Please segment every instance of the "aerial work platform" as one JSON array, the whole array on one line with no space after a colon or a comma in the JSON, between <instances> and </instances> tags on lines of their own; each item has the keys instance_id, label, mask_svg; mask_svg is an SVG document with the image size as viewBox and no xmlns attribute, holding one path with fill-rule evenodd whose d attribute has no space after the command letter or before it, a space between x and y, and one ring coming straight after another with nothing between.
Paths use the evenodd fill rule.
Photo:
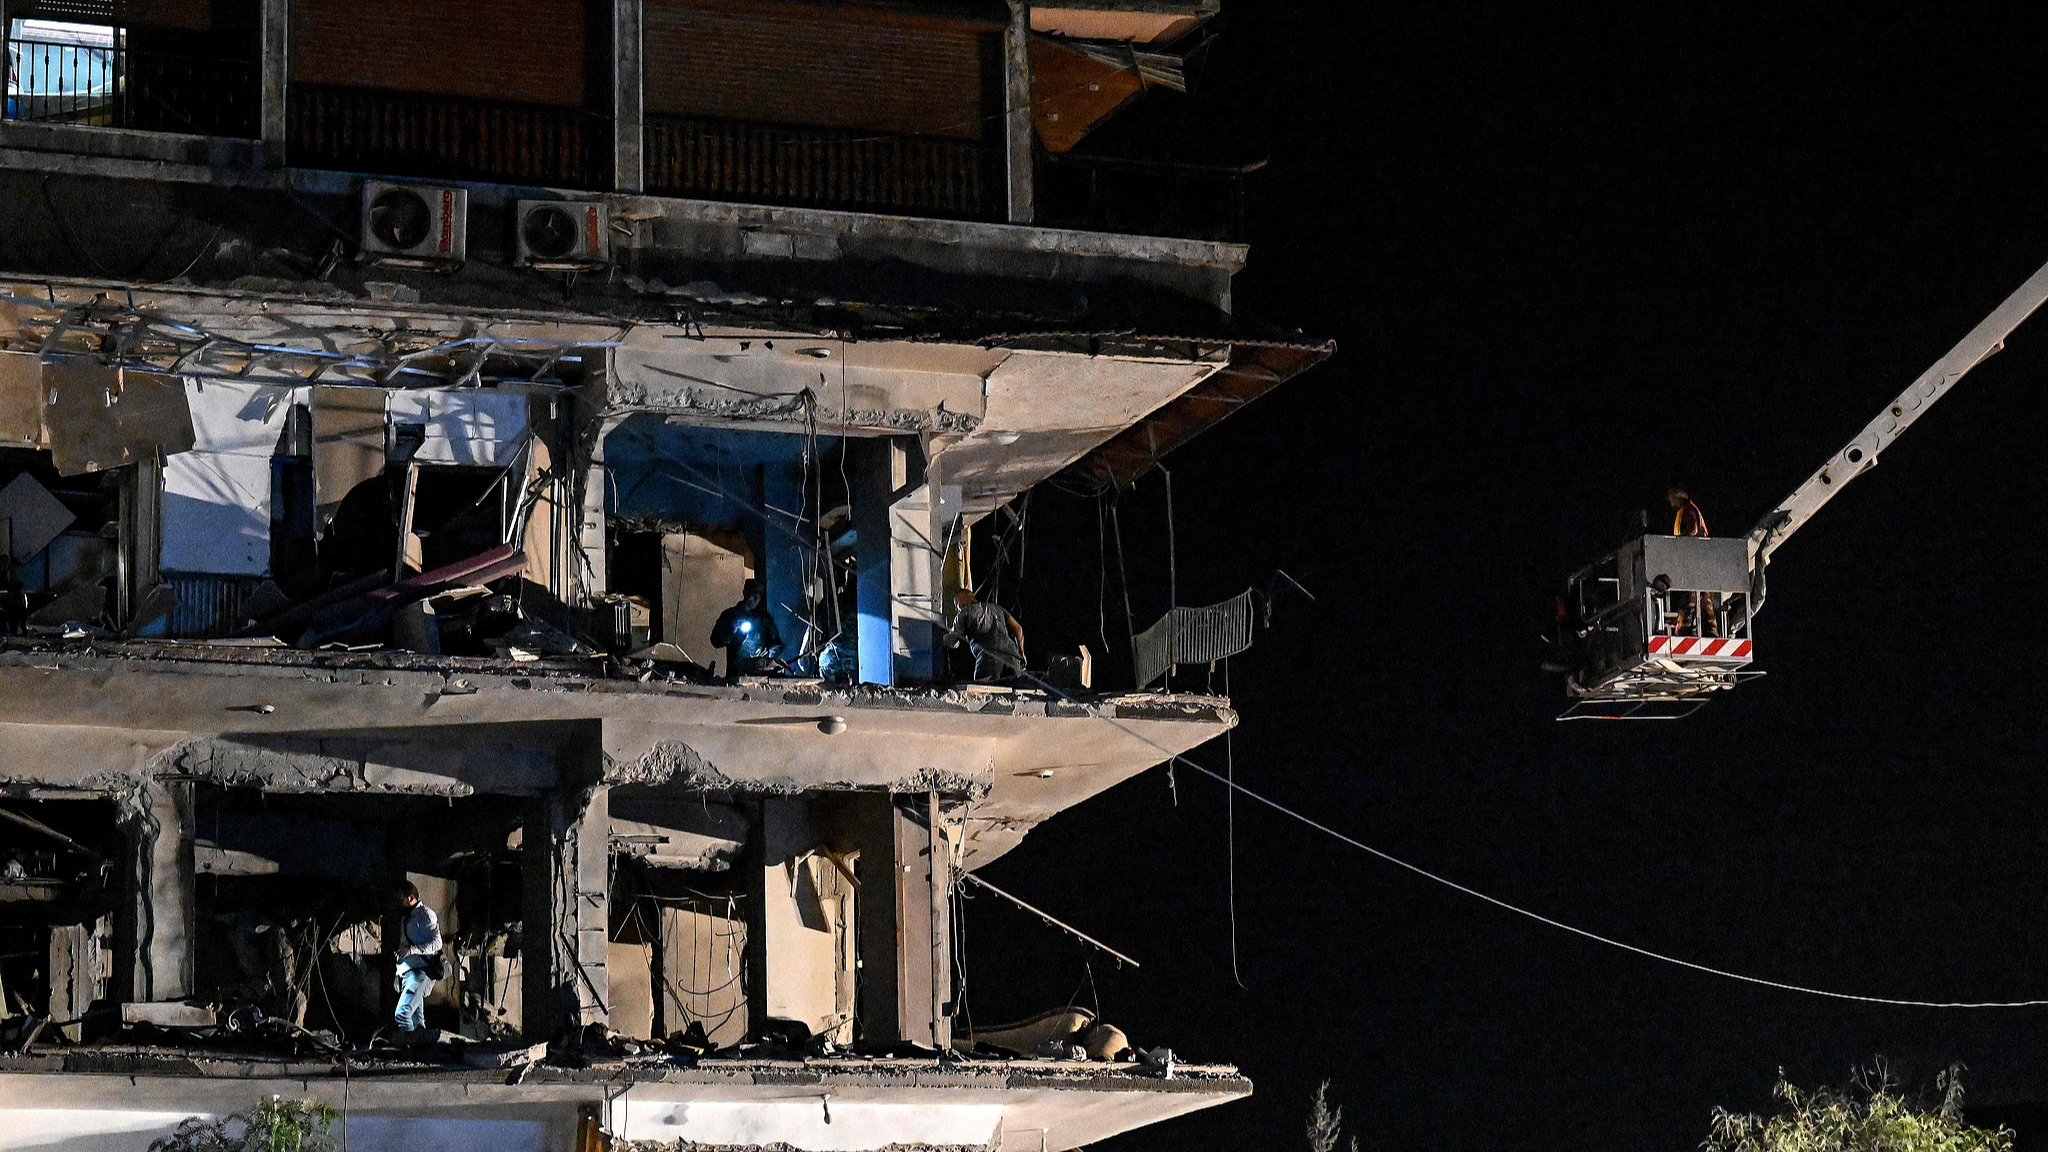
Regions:
<instances>
[{"instance_id":1,"label":"aerial work platform","mask_svg":"<svg viewBox=\"0 0 2048 1152\"><path fill-rule=\"evenodd\" d=\"M1683 537L1645 534L1573 574L1568 584L1565 627L1560 637L1573 670L1566 688L1574 703L1560 719L1678 718L1704 702L1707 695L1763 673L1748 670L1754 652L1749 632L1752 604L1746 541L1740 538Z\"/></svg>"},{"instance_id":2,"label":"aerial work platform","mask_svg":"<svg viewBox=\"0 0 2048 1152\"><path fill-rule=\"evenodd\" d=\"M1742 537L1641 535L1569 576L1559 607L1546 668L1567 674L1566 692L1573 702L1558 719L1674 719L1690 713L1716 694L1763 673L1748 668L1754 658L1749 628L1765 599L1767 569L1773 553L1855 477L1875 466L1881 453L1975 366L2003 347L2005 339L2048 298L2048 265L2029 278Z\"/></svg>"}]
</instances>

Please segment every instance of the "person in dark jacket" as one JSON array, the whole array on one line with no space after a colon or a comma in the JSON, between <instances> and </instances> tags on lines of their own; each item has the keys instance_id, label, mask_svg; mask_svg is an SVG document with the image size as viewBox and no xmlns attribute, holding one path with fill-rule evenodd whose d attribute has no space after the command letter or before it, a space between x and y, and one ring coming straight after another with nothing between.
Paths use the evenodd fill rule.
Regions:
<instances>
[{"instance_id":1,"label":"person in dark jacket","mask_svg":"<svg viewBox=\"0 0 2048 1152\"><path fill-rule=\"evenodd\" d=\"M955 614L953 623L943 639L944 646L950 648L965 640L975 656L973 680L983 682L1020 675L1024 672L1024 630L1011 614L998 605L981 601L970 591L963 589L954 594Z\"/></svg>"},{"instance_id":2,"label":"person in dark jacket","mask_svg":"<svg viewBox=\"0 0 2048 1152\"><path fill-rule=\"evenodd\" d=\"M777 671L778 654L782 641L772 614L766 606L764 589L759 579L749 579L744 583L742 600L723 612L716 621L710 637L712 643L726 650L726 675L729 680L742 675L762 675Z\"/></svg>"}]
</instances>

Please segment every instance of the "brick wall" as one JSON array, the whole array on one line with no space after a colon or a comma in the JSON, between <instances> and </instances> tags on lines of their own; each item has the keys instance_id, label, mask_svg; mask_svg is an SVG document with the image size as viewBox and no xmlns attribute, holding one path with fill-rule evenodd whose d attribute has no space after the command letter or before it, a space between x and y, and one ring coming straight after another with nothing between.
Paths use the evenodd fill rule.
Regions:
<instances>
[{"instance_id":1,"label":"brick wall","mask_svg":"<svg viewBox=\"0 0 2048 1152\"><path fill-rule=\"evenodd\" d=\"M609 28L596 23L586 32L586 0L292 0L292 79L302 82L559 105L581 106L586 96L586 39L602 48Z\"/></svg>"},{"instance_id":2,"label":"brick wall","mask_svg":"<svg viewBox=\"0 0 2048 1152\"><path fill-rule=\"evenodd\" d=\"M645 0L645 100L649 113L909 134L977 138L987 129L991 36L1000 36L1000 26L972 18L782 0Z\"/></svg>"}]
</instances>

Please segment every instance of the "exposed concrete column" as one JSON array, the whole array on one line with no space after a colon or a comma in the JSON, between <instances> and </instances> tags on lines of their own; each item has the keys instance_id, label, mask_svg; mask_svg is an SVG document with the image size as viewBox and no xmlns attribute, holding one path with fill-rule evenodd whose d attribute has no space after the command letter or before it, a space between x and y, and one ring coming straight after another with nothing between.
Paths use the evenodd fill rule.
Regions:
<instances>
[{"instance_id":1,"label":"exposed concrete column","mask_svg":"<svg viewBox=\"0 0 2048 1152\"><path fill-rule=\"evenodd\" d=\"M565 1030L608 1021L610 998L607 958L609 911L609 788L599 783L580 788L567 781L532 801L521 836L524 899L521 918L523 1033L531 1043L549 1039Z\"/></svg>"},{"instance_id":2,"label":"exposed concrete column","mask_svg":"<svg viewBox=\"0 0 2048 1152\"><path fill-rule=\"evenodd\" d=\"M904 468L904 480L890 506L890 581L895 623L893 649L898 683L935 680L940 665L939 648L944 619L941 598L944 530L935 476L923 466L927 456L922 446L906 441L903 451L917 466Z\"/></svg>"},{"instance_id":3,"label":"exposed concrete column","mask_svg":"<svg viewBox=\"0 0 2048 1152\"><path fill-rule=\"evenodd\" d=\"M759 804L760 815L750 840L744 887L747 934L745 956L749 1033L757 1036L770 1018L796 1019L801 1015L802 987L807 981L808 958L793 946L800 942L801 922L795 911L795 876L793 863L815 842L803 797L764 797Z\"/></svg>"},{"instance_id":4,"label":"exposed concrete column","mask_svg":"<svg viewBox=\"0 0 2048 1152\"><path fill-rule=\"evenodd\" d=\"M612 29L614 108L614 189L620 192L641 192L644 188L643 0L612 0L613 25Z\"/></svg>"},{"instance_id":5,"label":"exposed concrete column","mask_svg":"<svg viewBox=\"0 0 2048 1152\"><path fill-rule=\"evenodd\" d=\"M1005 98L1004 137L1007 184L1007 220L1012 223L1031 223L1035 215L1034 190L1034 154L1030 49L1030 0L1009 0L1010 17L1004 34Z\"/></svg>"},{"instance_id":6,"label":"exposed concrete column","mask_svg":"<svg viewBox=\"0 0 2048 1152\"><path fill-rule=\"evenodd\" d=\"M893 652L893 613L890 597L890 505L901 456L891 439L857 439L847 442L846 450L851 462L851 514L856 533L858 673L859 682L888 685L896 682Z\"/></svg>"},{"instance_id":7,"label":"exposed concrete column","mask_svg":"<svg viewBox=\"0 0 2048 1152\"><path fill-rule=\"evenodd\" d=\"M121 490L121 533L125 574L118 587L117 619L128 629L148 623L141 615L147 597L166 604L170 595L167 591L151 598L160 583L163 468L161 455L154 454L137 462L132 478ZM5 20L4 11L0 11L0 20Z\"/></svg>"},{"instance_id":8,"label":"exposed concrete column","mask_svg":"<svg viewBox=\"0 0 2048 1152\"><path fill-rule=\"evenodd\" d=\"M48 947L48 1012L57 1022L73 1021L83 1016L103 992L100 977L100 930L97 923L88 922L83 924L56 925L51 928ZM67 1039L76 1042L83 1036L84 1024L68 1022L58 1029Z\"/></svg>"},{"instance_id":9,"label":"exposed concrete column","mask_svg":"<svg viewBox=\"0 0 2048 1152\"><path fill-rule=\"evenodd\" d=\"M273 166L283 166L286 162L285 150L288 131L287 107L289 78L289 42L290 0L262 0L261 16L261 69L260 138L263 142L266 161Z\"/></svg>"},{"instance_id":10,"label":"exposed concrete column","mask_svg":"<svg viewBox=\"0 0 2048 1152\"><path fill-rule=\"evenodd\" d=\"M852 505L857 538L859 626L859 679L866 683L893 684L932 679L936 671L941 606L937 602L942 557L937 540L938 501L931 489L922 446L909 436L855 442Z\"/></svg>"},{"instance_id":11,"label":"exposed concrete column","mask_svg":"<svg viewBox=\"0 0 2048 1152\"><path fill-rule=\"evenodd\" d=\"M590 607L607 589L607 519L609 487L605 470L605 439L621 418L602 417L603 406L609 402L605 389L587 388L578 390L571 405L577 440L576 452L584 466L571 469L573 494L569 499L569 515L574 521L568 530L575 558L565 584L577 591L569 600L572 607ZM601 358L604 378L609 379L612 358L608 353Z\"/></svg>"},{"instance_id":12,"label":"exposed concrete column","mask_svg":"<svg viewBox=\"0 0 2048 1152\"><path fill-rule=\"evenodd\" d=\"M862 827L860 904L858 945L861 957L863 1035L872 1040L901 1040L944 1049L951 1045L952 961L950 947L951 854L936 793L879 798Z\"/></svg>"},{"instance_id":13,"label":"exposed concrete column","mask_svg":"<svg viewBox=\"0 0 2048 1152\"><path fill-rule=\"evenodd\" d=\"M944 1051L952 1046L952 849L946 840L946 828L935 791L904 798L913 815L908 829L899 824L899 836L904 839L897 872L904 887L897 903L905 924L905 973L902 977L904 1010L920 1012L920 1033L929 1027L932 1046ZM917 931L920 919L925 931Z\"/></svg>"},{"instance_id":14,"label":"exposed concrete column","mask_svg":"<svg viewBox=\"0 0 2048 1152\"><path fill-rule=\"evenodd\" d=\"M129 879L120 953L127 966L128 998L135 1001L172 1000L191 995L194 989L194 923L195 899L193 786L190 782L151 780L123 805L121 820L128 839Z\"/></svg>"}]
</instances>

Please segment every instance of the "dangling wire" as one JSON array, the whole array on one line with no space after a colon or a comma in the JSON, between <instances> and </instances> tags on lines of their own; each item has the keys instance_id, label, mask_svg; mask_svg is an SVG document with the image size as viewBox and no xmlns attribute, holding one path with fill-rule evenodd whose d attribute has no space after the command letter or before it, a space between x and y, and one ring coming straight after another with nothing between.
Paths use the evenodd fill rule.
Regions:
<instances>
[{"instance_id":1,"label":"dangling wire","mask_svg":"<svg viewBox=\"0 0 2048 1152\"><path fill-rule=\"evenodd\" d=\"M1022 502L1021 514L1017 526L1017 554L1015 580L1016 587L1012 593L1012 603L1016 603L1016 597L1020 596L1028 551L1028 527L1032 501L1032 492L1027 489Z\"/></svg>"},{"instance_id":2,"label":"dangling wire","mask_svg":"<svg viewBox=\"0 0 2048 1152\"><path fill-rule=\"evenodd\" d=\"M1033 492L1028 489L1017 502L1008 527L1003 529L994 546L995 554L987 569L986 598L1015 605L1020 591L1024 569L1028 524ZM1014 573L1006 583L1005 577L1013 546L1017 549Z\"/></svg>"},{"instance_id":3,"label":"dangling wire","mask_svg":"<svg viewBox=\"0 0 2048 1152\"><path fill-rule=\"evenodd\" d=\"M1166 522L1169 551L1169 608L1179 607L1177 588L1177 545L1172 478L1170 472L1162 466L1155 465L1165 479L1166 505Z\"/></svg>"},{"instance_id":4,"label":"dangling wire","mask_svg":"<svg viewBox=\"0 0 2048 1152\"><path fill-rule=\"evenodd\" d=\"M1102 492L1097 492L1096 497L1099 554L1098 569L1098 636L1102 645L1102 652L1106 657L1108 650L1106 619L1107 594L1109 582L1107 524L1107 513Z\"/></svg>"},{"instance_id":5,"label":"dangling wire","mask_svg":"<svg viewBox=\"0 0 2048 1152\"><path fill-rule=\"evenodd\" d=\"M836 577L831 556L830 541L825 527L823 442L819 424L820 394L828 387L825 373L819 373L819 390L806 389L803 395L806 430L804 462L806 513L812 521L803 597L809 618L805 646L816 636L817 649L807 654L812 658L812 670L822 675L824 652L839 642L844 627L840 612ZM842 436L842 470L844 464Z\"/></svg>"},{"instance_id":6,"label":"dangling wire","mask_svg":"<svg viewBox=\"0 0 2048 1152\"><path fill-rule=\"evenodd\" d=\"M1109 505L1109 512L1116 545L1118 573L1127 627L1127 644L1135 644L1135 619L1131 604L1127 569L1117 501L1113 492Z\"/></svg>"},{"instance_id":7,"label":"dangling wire","mask_svg":"<svg viewBox=\"0 0 2048 1152\"><path fill-rule=\"evenodd\" d=\"M1097 1023L1101 1020L1100 998L1092 972L1092 963L1084 957L1084 979L1079 982L1064 1011L1072 1012L1079 1002L1084 987L1088 992L1091 1000L1090 1010Z\"/></svg>"},{"instance_id":8,"label":"dangling wire","mask_svg":"<svg viewBox=\"0 0 2048 1152\"><path fill-rule=\"evenodd\" d=\"M1942 1001L1871 996L1782 982L1698 963L1605 936L1474 889L1367 844L1303 812L1240 785L1233 780L1155 742L1120 719L1097 712L1093 717L1150 746L1171 762L1177 762L1278 813L1400 869L1500 909L1590 941L1656 961L1716 977L1794 993L1851 1002L1919 1008L1967 1010L2048 1008L2048 998L2007 1001ZM1072 696L1035 675L1031 679L1042 689L1074 703Z\"/></svg>"},{"instance_id":9,"label":"dangling wire","mask_svg":"<svg viewBox=\"0 0 2048 1152\"><path fill-rule=\"evenodd\" d=\"M1236 793L1234 773L1233 727L1225 730L1226 781L1227 902L1229 918L1230 957L1233 979L1240 989L1248 989L1242 979L1239 965L1235 875L1234 801ZM1230 665L1227 657L1223 662L1224 695L1227 700L1231 697Z\"/></svg>"},{"instance_id":10,"label":"dangling wire","mask_svg":"<svg viewBox=\"0 0 2048 1152\"><path fill-rule=\"evenodd\" d=\"M1179 608L1177 586L1177 539L1176 535L1172 477L1168 469L1155 463L1165 480L1166 506L1166 522L1169 558L1169 613ZM1164 684L1166 691L1171 692L1175 665L1169 662L1166 666Z\"/></svg>"},{"instance_id":11,"label":"dangling wire","mask_svg":"<svg viewBox=\"0 0 2048 1152\"><path fill-rule=\"evenodd\" d=\"M955 870L951 878L949 892L949 909L951 913L953 937L949 950L954 978L953 999L956 1007L955 1016L964 1018L968 1037L974 1037L967 956L967 918L965 906L966 896L963 881L969 874L962 870Z\"/></svg>"}]
</instances>

